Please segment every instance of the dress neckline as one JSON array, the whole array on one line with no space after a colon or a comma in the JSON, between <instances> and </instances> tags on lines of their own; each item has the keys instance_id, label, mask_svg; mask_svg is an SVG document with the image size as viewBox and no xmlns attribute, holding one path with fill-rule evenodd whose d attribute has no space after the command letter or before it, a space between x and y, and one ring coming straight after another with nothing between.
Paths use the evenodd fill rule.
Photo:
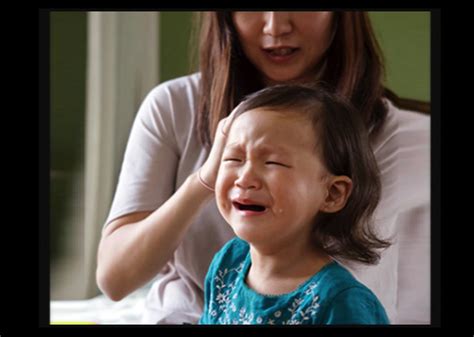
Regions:
<instances>
[{"instance_id":1,"label":"dress neckline","mask_svg":"<svg viewBox=\"0 0 474 337\"><path fill-rule=\"evenodd\" d=\"M281 294L264 294L256 291L248 286L245 280L247 276L250 269L251 263L250 250L245 259L244 263L242 267L242 271L239 276L239 282L241 282L243 291L254 296L265 298L271 298L275 299L284 298L289 298L299 293L305 289L309 284L313 283L317 283L322 276L330 269L337 267L338 263L334 260L326 264L318 271L296 287L295 289L289 292Z\"/></svg>"}]
</instances>

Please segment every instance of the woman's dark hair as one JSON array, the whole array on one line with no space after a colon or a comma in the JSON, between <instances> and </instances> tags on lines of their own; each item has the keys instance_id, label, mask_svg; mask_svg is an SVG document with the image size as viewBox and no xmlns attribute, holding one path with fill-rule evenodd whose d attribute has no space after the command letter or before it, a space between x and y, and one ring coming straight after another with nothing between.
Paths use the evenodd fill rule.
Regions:
<instances>
[{"instance_id":1,"label":"woman's dark hair","mask_svg":"<svg viewBox=\"0 0 474 337\"><path fill-rule=\"evenodd\" d=\"M390 243L378 238L372 228L372 215L379 201L381 192L381 184L377 164L369 140L367 128L360 115L350 103L343 98L331 93L321 86L295 85L275 85L261 90L247 97L238 108L236 115L258 108L263 108L282 112L286 114L304 114L312 123L315 133L317 148L315 152L322 156L322 160L331 174L348 176L353 182L352 191L344 208L334 213L319 213L316 218L313 229L314 244L331 256L344 258L368 264L376 264L381 256L376 249L389 247Z\"/></svg>"},{"instance_id":2,"label":"woman's dark hair","mask_svg":"<svg viewBox=\"0 0 474 337\"><path fill-rule=\"evenodd\" d=\"M198 135L203 145L210 146L219 121L230 113L243 97L264 87L258 72L242 51L232 19L232 12L228 11L205 12L200 19L201 26L200 39L200 62L201 82L197 124ZM367 12L339 11L334 13L334 38L324 57L326 66L320 78L336 93L348 99L358 110L366 126L371 130L371 134L376 134L383 124L387 113L387 108L383 103L384 88L383 84L384 70L382 53L374 35Z\"/></svg>"}]
</instances>

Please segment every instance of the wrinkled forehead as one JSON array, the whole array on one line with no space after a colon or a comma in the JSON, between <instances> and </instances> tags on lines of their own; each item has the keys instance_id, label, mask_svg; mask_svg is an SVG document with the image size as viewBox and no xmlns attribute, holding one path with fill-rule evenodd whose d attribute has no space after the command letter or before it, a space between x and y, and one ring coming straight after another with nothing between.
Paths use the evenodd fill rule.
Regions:
<instances>
[{"instance_id":1,"label":"wrinkled forehead","mask_svg":"<svg viewBox=\"0 0 474 337\"><path fill-rule=\"evenodd\" d=\"M296 121L313 126L314 135L317 137L320 132L320 120L322 115L321 112L321 106L308 108L309 107L289 106L263 106L247 109L237 109L232 126L237 124L239 125L247 123L251 123L252 117L258 116L259 119L268 118L279 120L283 122Z\"/></svg>"},{"instance_id":2,"label":"wrinkled forehead","mask_svg":"<svg viewBox=\"0 0 474 337\"><path fill-rule=\"evenodd\" d=\"M237 112L232 124L231 129L235 127L244 127L252 125L259 122L272 120L273 123L280 122L284 123L288 123L292 121L310 122L311 121L308 114L302 112L295 109L284 108L278 107L259 107L246 110L242 110Z\"/></svg>"},{"instance_id":3,"label":"wrinkled forehead","mask_svg":"<svg viewBox=\"0 0 474 337\"><path fill-rule=\"evenodd\" d=\"M258 135L259 138L264 134L272 135L271 139L275 140L282 143L289 142L303 145L311 144L312 147L317 147L319 137L309 113L299 109L288 109L268 107L261 107L247 110L242 110L234 119L228 135L227 144L235 142L239 139L246 139L250 135Z\"/></svg>"},{"instance_id":4,"label":"wrinkled forehead","mask_svg":"<svg viewBox=\"0 0 474 337\"><path fill-rule=\"evenodd\" d=\"M234 123L243 116L254 115L258 114L259 116L271 118L291 120L304 120L311 121L311 114L303 108L290 106L286 107L282 106L262 106L258 107L252 107L248 109L241 109L237 111L234 119Z\"/></svg>"}]
</instances>

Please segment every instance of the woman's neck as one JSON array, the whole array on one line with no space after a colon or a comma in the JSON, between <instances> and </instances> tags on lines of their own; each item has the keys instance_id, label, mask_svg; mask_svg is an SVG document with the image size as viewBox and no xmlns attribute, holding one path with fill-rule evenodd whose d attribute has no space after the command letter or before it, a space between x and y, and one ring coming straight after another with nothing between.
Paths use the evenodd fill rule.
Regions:
<instances>
[{"instance_id":1,"label":"woman's neck","mask_svg":"<svg viewBox=\"0 0 474 337\"><path fill-rule=\"evenodd\" d=\"M296 79L290 80L283 83L282 82L274 81L271 79L264 76L263 77L263 82L265 86L271 86L281 84L312 84L316 82L321 79L323 75L327 65L327 60L325 59L320 63L318 64L312 72L308 73L303 77Z\"/></svg>"}]
</instances>

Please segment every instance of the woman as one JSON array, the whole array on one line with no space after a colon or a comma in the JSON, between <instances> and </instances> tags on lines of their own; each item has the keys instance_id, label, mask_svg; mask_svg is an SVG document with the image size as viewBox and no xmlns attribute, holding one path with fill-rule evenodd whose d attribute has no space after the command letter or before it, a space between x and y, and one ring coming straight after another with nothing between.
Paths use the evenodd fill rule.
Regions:
<instances>
[{"instance_id":1,"label":"woman","mask_svg":"<svg viewBox=\"0 0 474 337\"><path fill-rule=\"evenodd\" d=\"M429 283L422 277L404 277L402 273L423 272L429 267L429 232L425 241L409 246L404 233L429 229L429 117L402 110L385 98L390 93L383 88L383 62L367 14L359 12L214 12L205 14L203 19L200 52L200 73L166 82L153 89L141 106L131 132L114 201L99 244L97 278L100 288L112 299L119 300L157 276L148 296L143 323L196 323L202 311L204 277L212 256L233 234L217 210L212 190L214 186L227 131L232 122L232 116L224 119L245 95L276 83L325 81L337 93L346 97L363 113L363 119L371 131L371 141L381 173L382 197L376 212L376 225L381 237L394 239L395 244L383 253L379 265L372 267L347 264L348 268L380 298L392 322L411 323L401 315L413 316L413 311L421 321L429 318ZM428 267L420 271L420 264L404 265L397 263L410 257L407 263L412 263L414 250L421 246ZM408 292L398 288L399 282L405 283Z\"/></svg>"}]
</instances>

